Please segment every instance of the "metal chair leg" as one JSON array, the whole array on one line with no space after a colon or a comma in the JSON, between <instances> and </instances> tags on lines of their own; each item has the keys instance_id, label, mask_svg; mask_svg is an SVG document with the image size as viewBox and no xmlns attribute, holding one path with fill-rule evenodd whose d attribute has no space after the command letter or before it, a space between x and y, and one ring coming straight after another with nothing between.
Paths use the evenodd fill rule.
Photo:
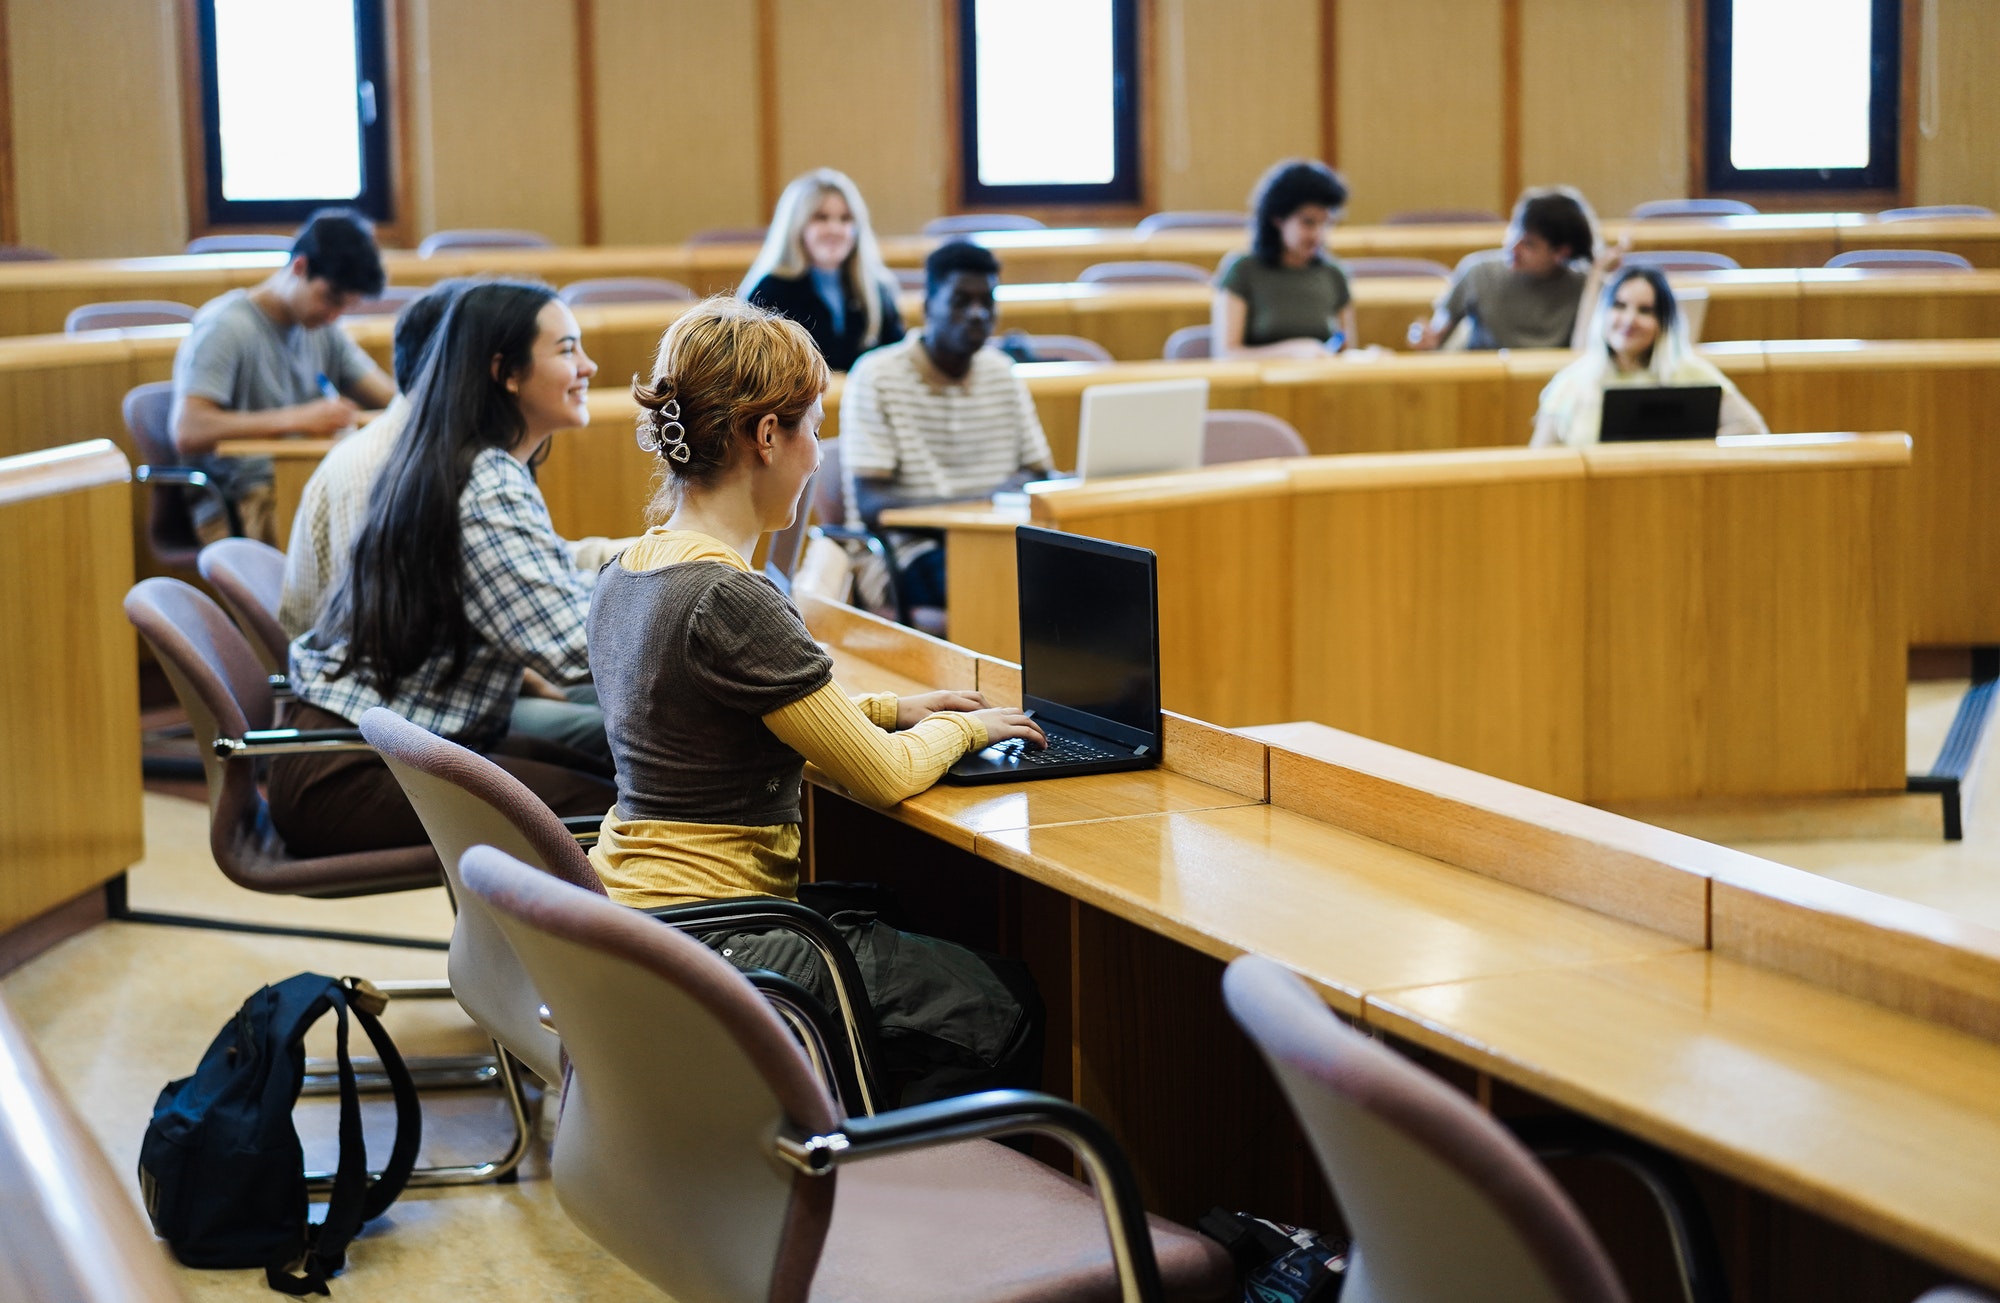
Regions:
<instances>
[{"instance_id":1,"label":"metal chair leg","mask_svg":"<svg viewBox=\"0 0 2000 1303\"><path fill-rule=\"evenodd\" d=\"M506 1152L498 1159L482 1163L419 1168L412 1172L405 1188L453 1186L493 1182L510 1183L517 1179L517 1169L529 1150L533 1135L527 1112L520 1067L496 1041L494 1045L495 1057L500 1066L498 1074L514 1128L514 1136ZM325 1194L332 1189L333 1172L308 1172L306 1178L310 1194ZM379 1169L370 1171L371 1178L380 1176Z\"/></svg>"}]
</instances>

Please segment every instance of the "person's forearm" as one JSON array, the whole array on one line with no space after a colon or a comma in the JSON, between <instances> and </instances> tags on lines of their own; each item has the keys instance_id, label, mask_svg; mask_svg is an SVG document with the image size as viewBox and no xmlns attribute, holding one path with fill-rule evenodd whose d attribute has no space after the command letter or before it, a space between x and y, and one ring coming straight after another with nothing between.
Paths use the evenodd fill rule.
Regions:
<instances>
[{"instance_id":1,"label":"person's forearm","mask_svg":"<svg viewBox=\"0 0 2000 1303\"><path fill-rule=\"evenodd\" d=\"M367 410L379 410L388 406L396 396L396 386L387 374L377 370L366 373L354 384L354 391L347 396Z\"/></svg>"},{"instance_id":2,"label":"person's forearm","mask_svg":"<svg viewBox=\"0 0 2000 1303\"><path fill-rule=\"evenodd\" d=\"M985 725L970 715L948 712L935 713L905 731L885 732L832 682L807 697L762 717L772 734L840 784L857 799L872 806L887 807L929 788L961 755L987 745Z\"/></svg>"},{"instance_id":3,"label":"person's forearm","mask_svg":"<svg viewBox=\"0 0 2000 1303\"><path fill-rule=\"evenodd\" d=\"M218 444L233 440L282 437L298 432L301 421L301 408L284 407L257 411L241 412L219 409L203 410L185 409L174 431L174 443L183 454L199 454L212 452Z\"/></svg>"},{"instance_id":4,"label":"person's forearm","mask_svg":"<svg viewBox=\"0 0 2000 1303\"><path fill-rule=\"evenodd\" d=\"M879 528L879 517L882 511L899 507L920 507L965 500L959 497L928 495L897 490L890 481L857 478L854 482L856 505L865 526L872 531Z\"/></svg>"}]
</instances>

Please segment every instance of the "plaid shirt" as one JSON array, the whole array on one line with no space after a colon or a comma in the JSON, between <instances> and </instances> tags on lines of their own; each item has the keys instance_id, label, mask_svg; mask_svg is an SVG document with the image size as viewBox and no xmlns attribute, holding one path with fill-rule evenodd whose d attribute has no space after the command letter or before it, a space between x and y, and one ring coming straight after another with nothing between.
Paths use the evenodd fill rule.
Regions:
<instances>
[{"instance_id":1,"label":"plaid shirt","mask_svg":"<svg viewBox=\"0 0 2000 1303\"><path fill-rule=\"evenodd\" d=\"M450 655L441 648L387 700L356 676L329 677L344 657L344 641L320 646L314 631L291 643L289 677L298 698L353 722L369 707L383 705L441 736L477 750L488 750L504 738L526 666L561 684L589 677L586 634L591 578L575 569L568 544L556 534L541 494L526 466L502 451L490 449L478 453L459 501L465 611L474 635L460 678L445 684Z\"/></svg>"}]
</instances>

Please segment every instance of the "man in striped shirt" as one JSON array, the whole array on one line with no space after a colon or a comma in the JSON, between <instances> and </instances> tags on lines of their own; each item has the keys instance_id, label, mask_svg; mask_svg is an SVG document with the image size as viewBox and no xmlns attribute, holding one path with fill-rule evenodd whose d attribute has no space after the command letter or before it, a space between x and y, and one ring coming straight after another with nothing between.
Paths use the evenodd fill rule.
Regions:
<instances>
[{"instance_id":1,"label":"man in striped shirt","mask_svg":"<svg viewBox=\"0 0 2000 1303\"><path fill-rule=\"evenodd\" d=\"M1052 457L1030 395L1005 354L987 344L993 332L999 264L988 249L963 241L942 245L927 258L924 331L863 355L848 375L840 406L840 445L848 519L873 526L884 508L984 497L1051 473ZM903 593L912 606L943 606L943 545L934 537L893 537L903 575Z\"/></svg>"}]
</instances>

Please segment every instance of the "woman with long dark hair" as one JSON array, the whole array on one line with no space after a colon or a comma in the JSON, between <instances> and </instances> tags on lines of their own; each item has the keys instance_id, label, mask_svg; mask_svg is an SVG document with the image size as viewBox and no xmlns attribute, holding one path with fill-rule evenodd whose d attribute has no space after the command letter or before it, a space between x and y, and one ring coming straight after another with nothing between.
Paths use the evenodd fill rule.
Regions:
<instances>
[{"instance_id":1,"label":"woman with long dark hair","mask_svg":"<svg viewBox=\"0 0 2000 1303\"><path fill-rule=\"evenodd\" d=\"M601 814L616 795L599 767L581 752L509 731L510 714L529 668L560 685L588 678L586 628L591 586L553 527L531 472L555 432L588 423L587 394L595 366L583 351L576 319L548 287L497 280L465 289L440 323L414 386L407 428L378 475L346 571L315 628L292 643L289 672L296 698L288 722L300 728L344 727L373 705L386 706L446 738L488 754L564 814ZM371 754L281 756L271 766L270 801L274 823L294 855L324 855L422 843L425 833L386 767Z\"/></svg>"},{"instance_id":2,"label":"woman with long dark hair","mask_svg":"<svg viewBox=\"0 0 2000 1303\"><path fill-rule=\"evenodd\" d=\"M1216 275L1211 318L1211 352L1217 358L1253 356L1320 358L1354 343L1355 317L1347 275L1325 249L1325 236L1349 197L1341 176L1322 162L1292 159L1273 166L1260 180L1252 197L1252 249L1229 256Z\"/></svg>"}]
</instances>

